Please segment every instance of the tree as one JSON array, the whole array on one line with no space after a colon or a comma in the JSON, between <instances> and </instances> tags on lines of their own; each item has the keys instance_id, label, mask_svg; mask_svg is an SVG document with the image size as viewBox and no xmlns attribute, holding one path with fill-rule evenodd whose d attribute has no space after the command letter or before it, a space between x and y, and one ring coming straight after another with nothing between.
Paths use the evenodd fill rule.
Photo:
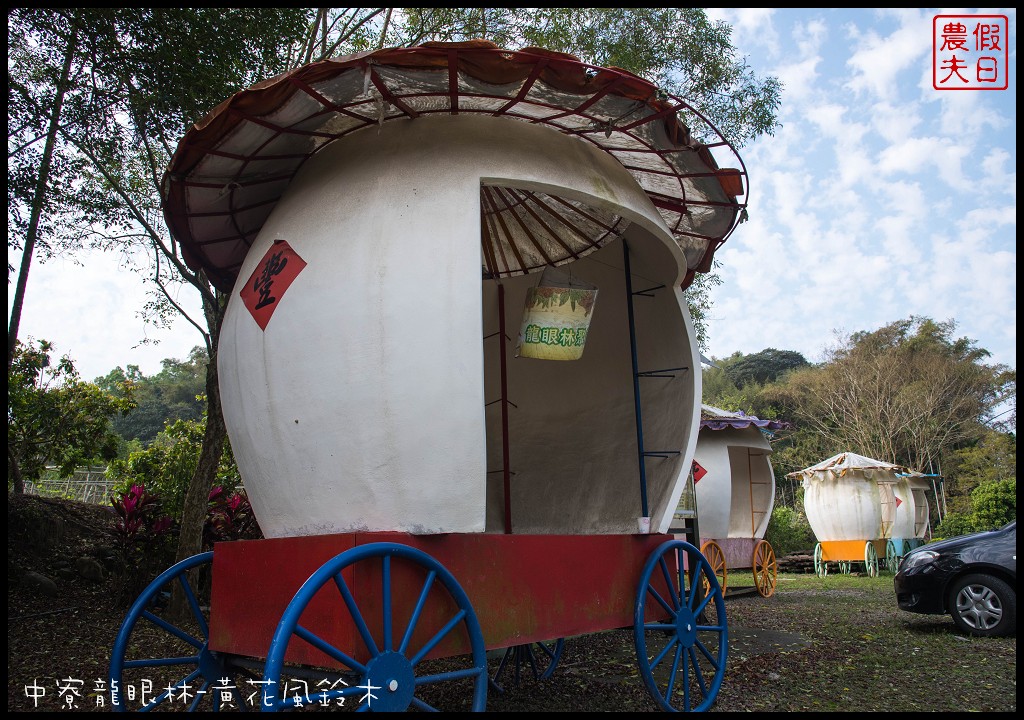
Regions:
<instances>
[{"instance_id":1,"label":"tree","mask_svg":"<svg viewBox=\"0 0 1024 720\"><path fill-rule=\"evenodd\" d=\"M72 34L83 44L70 74L77 110L56 124L63 157L73 158L81 169L75 180L82 191L70 194L50 212L78 233L76 239L99 247L131 253L142 248L153 260L148 269L157 295L147 309L155 322L166 322L175 311L184 315L203 336L207 357L205 389L210 409L202 451L193 479L192 512L187 514L179 538L182 557L198 552L208 495L222 454L226 433L220 408L216 369L217 340L226 302L202 273L190 270L162 223L160 177L174 146L189 124L234 92L285 69L286 61L279 50L301 42L309 10L298 8L175 8L13 9L9 17L9 33L21 34L26 58L11 74L16 77L29 77L33 67L51 65ZM176 299L171 286L185 282L201 296L204 318L190 318ZM41 117L47 99L26 81L19 99ZM35 142L26 134L20 152L30 152ZM96 207L87 202L98 196L107 202ZM91 222L72 222L86 216Z\"/></svg>"},{"instance_id":2,"label":"tree","mask_svg":"<svg viewBox=\"0 0 1024 720\"><path fill-rule=\"evenodd\" d=\"M40 340L37 346L18 343L8 373L8 453L9 485L17 495L23 493L25 481L36 481L48 464L56 465L61 477L70 477L77 466L88 463L97 458L110 459L116 456L118 437L111 427L111 417L129 411L133 404L129 388L124 388L120 396L111 395L92 384L81 381L71 359L66 356L53 365L51 361L52 343Z\"/></svg>"},{"instance_id":3,"label":"tree","mask_svg":"<svg viewBox=\"0 0 1024 720\"><path fill-rule=\"evenodd\" d=\"M773 348L766 348L760 352L740 357L728 365L727 374L739 389L752 382L763 385L767 383L775 382L783 375L791 370L802 367L806 367L810 364L803 355L796 351L780 350Z\"/></svg>"},{"instance_id":4,"label":"tree","mask_svg":"<svg viewBox=\"0 0 1024 720\"><path fill-rule=\"evenodd\" d=\"M186 283L201 295L204 318L188 318L203 337L207 355L205 392L209 406L202 451L186 497L178 554L179 560L199 550L206 504L226 438L217 378L217 346L227 299L209 283L204 273L191 270L161 221L160 176L185 129L235 92L282 71L331 56L386 46L412 46L428 40L485 38L510 48L537 45L577 55L588 62L618 65L689 98L738 145L775 128L780 86L774 78L758 79L736 54L727 24L710 22L702 10L649 8L614 9L414 8L292 8L121 8L41 10L37 13L15 8L11 14L22 34L32 34L39 47L57 48L34 56L40 64L53 66L73 27L82 29L82 64L70 72L84 98L92 98L74 123L59 123L58 136L69 156L85 162L80 177L84 197L108 199L99 235L96 223L79 225L81 234L106 248L145 249L153 261L146 269L157 293L148 309L155 321L166 321L176 313L188 316L171 291L174 284ZM42 117L43 102L28 88L24 100Z\"/></svg>"},{"instance_id":5,"label":"tree","mask_svg":"<svg viewBox=\"0 0 1024 720\"><path fill-rule=\"evenodd\" d=\"M949 460L943 464L942 469L944 475L946 501L950 512L970 512L972 508L972 491L982 485L1016 478L1016 439L1014 435L986 430L977 443L954 452Z\"/></svg>"},{"instance_id":6,"label":"tree","mask_svg":"<svg viewBox=\"0 0 1024 720\"><path fill-rule=\"evenodd\" d=\"M924 317L911 316L871 332L854 333L832 349L823 365L794 370L773 392L774 399L787 408L787 416L821 434L831 446L926 471L934 468L944 455L977 440L985 430L984 422L993 406L1001 402L1015 374L1004 366L984 364L989 353L967 338L954 338L955 321L938 322Z\"/></svg>"},{"instance_id":7,"label":"tree","mask_svg":"<svg viewBox=\"0 0 1024 720\"><path fill-rule=\"evenodd\" d=\"M127 370L117 367L106 375L95 380L95 384L108 392L115 393L126 383L131 383L136 406L129 414L114 419L113 428L126 441L138 440L142 445L149 445L164 429L167 424L179 420L200 421L204 415L206 403L204 393L207 364L206 349L197 345L186 360L168 359L161 361L163 368L157 375L145 376L137 366L129 365Z\"/></svg>"}]
</instances>

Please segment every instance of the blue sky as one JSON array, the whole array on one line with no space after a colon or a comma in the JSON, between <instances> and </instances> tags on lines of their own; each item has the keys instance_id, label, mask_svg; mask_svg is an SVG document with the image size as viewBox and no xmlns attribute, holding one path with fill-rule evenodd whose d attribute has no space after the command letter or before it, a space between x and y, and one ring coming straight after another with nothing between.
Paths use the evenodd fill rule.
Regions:
<instances>
[{"instance_id":1,"label":"blue sky","mask_svg":"<svg viewBox=\"0 0 1024 720\"><path fill-rule=\"evenodd\" d=\"M1016 365L1016 61L1016 21L1014 9L967 10L729 9L710 12L734 26L734 42L757 73L778 76L784 85L779 131L740 150L750 176L750 222L740 226L718 253L722 286L716 290L710 324L710 355L757 352L767 347L799 351L815 362L840 333L874 329L914 314L957 323L956 336L967 336L992 353L991 362ZM932 19L937 14L1006 14L1009 19L1009 88L1004 91L938 91L932 87Z\"/></svg>"},{"instance_id":2,"label":"blue sky","mask_svg":"<svg viewBox=\"0 0 1024 720\"><path fill-rule=\"evenodd\" d=\"M796 350L816 362L838 333L874 329L915 314L957 322L957 336L967 336L992 353L991 362L1016 366L1016 18L1014 9L890 9L886 10L720 9L708 13L734 25L734 44L758 75L777 75L784 84L780 117L782 128L740 150L750 176L749 221L739 227L718 253L723 284L714 291L708 356L720 357L769 348ZM94 254L33 265L20 337L47 338L76 361L84 378L92 379L120 365L137 364L147 376L159 371L162 358L184 358L202 338L182 319L166 330L147 326L138 313L146 299L142 279L119 265L117 257ZM936 91L932 86L932 19L936 14L982 14L1009 16L1009 88L1004 91ZM180 302L198 310L198 299L184 292Z\"/></svg>"}]
</instances>

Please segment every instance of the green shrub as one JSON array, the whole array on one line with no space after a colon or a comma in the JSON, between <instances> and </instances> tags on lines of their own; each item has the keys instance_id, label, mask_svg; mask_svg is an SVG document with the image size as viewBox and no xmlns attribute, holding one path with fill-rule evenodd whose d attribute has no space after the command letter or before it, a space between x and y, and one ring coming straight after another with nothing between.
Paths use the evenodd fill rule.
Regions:
<instances>
[{"instance_id":1,"label":"green shrub","mask_svg":"<svg viewBox=\"0 0 1024 720\"><path fill-rule=\"evenodd\" d=\"M108 467L107 475L116 481L114 492L122 495L134 485L143 485L161 498L164 511L176 520L181 518L186 491L197 466L205 430L205 421L177 420L168 424L148 448L130 453L127 459L115 459ZM218 468L216 483L223 487L234 488L240 484L240 476L229 447L226 443Z\"/></svg>"},{"instance_id":2,"label":"green shrub","mask_svg":"<svg viewBox=\"0 0 1024 720\"><path fill-rule=\"evenodd\" d=\"M950 513L940 522L934 527L933 540L945 539L962 535L970 534L978 531L974 514L972 513Z\"/></svg>"},{"instance_id":3,"label":"green shrub","mask_svg":"<svg viewBox=\"0 0 1024 720\"><path fill-rule=\"evenodd\" d=\"M784 506L775 506L764 537L772 546L777 557L781 557L794 552L812 552L815 544L815 537L803 513L795 509Z\"/></svg>"},{"instance_id":4,"label":"green shrub","mask_svg":"<svg viewBox=\"0 0 1024 720\"><path fill-rule=\"evenodd\" d=\"M975 488L971 493L971 509L967 512L949 513L944 520L937 524L933 534L935 539L944 539L972 533L997 529L1016 518L1016 479L1012 478L1007 480L985 482Z\"/></svg>"},{"instance_id":5,"label":"green shrub","mask_svg":"<svg viewBox=\"0 0 1024 720\"><path fill-rule=\"evenodd\" d=\"M974 489L971 494L973 512L975 519L975 523L979 530L991 530L999 528L1016 518L1016 481L1014 477L1010 479L983 483Z\"/></svg>"}]
</instances>

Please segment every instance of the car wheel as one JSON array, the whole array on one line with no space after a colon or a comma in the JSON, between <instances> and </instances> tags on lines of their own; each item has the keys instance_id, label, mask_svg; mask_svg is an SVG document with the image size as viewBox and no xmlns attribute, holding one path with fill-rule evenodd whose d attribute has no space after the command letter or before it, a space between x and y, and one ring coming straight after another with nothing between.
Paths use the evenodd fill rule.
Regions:
<instances>
[{"instance_id":1,"label":"car wheel","mask_svg":"<svg viewBox=\"0 0 1024 720\"><path fill-rule=\"evenodd\" d=\"M951 594L950 615L959 629L971 635L994 637L1009 634L1015 630L1016 601L1014 589L1001 579L983 574L972 574L960 578L953 586Z\"/></svg>"}]
</instances>

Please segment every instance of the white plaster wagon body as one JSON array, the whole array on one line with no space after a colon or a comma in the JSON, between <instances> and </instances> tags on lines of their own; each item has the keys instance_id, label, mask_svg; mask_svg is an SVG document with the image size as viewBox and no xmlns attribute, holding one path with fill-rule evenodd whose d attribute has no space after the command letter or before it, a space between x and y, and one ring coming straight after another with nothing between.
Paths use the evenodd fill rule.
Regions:
<instances>
[{"instance_id":1,"label":"white plaster wagon body","mask_svg":"<svg viewBox=\"0 0 1024 720\"><path fill-rule=\"evenodd\" d=\"M713 253L739 222L745 171L720 169L708 145L731 151L689 106L655 97L651 85L626 73L593 69L566 55L541 51L511 53L479 42L374 52L310 65L238 93L193 129L181 144L168 174L167 217L190 262L231 295L220 337L218 366L225 419L238 465L261 528L268 537L397 530L417 534L503 532L558 533L636 533L638 516L650 516L650 531L667 531L693 456L700 411L699 357L682 289L711 266ZM563 363L517 357L514 347L527 294L547 267L599 289L581 359ZM699 128L693 137L680 116ZM671 369L659 377L644 371Z\"/></svg>"}]
</instances>

